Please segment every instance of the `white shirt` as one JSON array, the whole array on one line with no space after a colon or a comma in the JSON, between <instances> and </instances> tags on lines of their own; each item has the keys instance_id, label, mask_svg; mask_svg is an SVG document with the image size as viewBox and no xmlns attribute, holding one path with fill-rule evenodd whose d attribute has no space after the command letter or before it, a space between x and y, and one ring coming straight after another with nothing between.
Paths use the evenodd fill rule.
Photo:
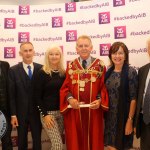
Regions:
<instances>
[{"instance_id":1,"label":"white shirt","mask_svg":"<svg viewBox=\"0 0 150 150\"><path fill-rule=\"evenodd\" d=\"M27 68L30 64L32 73L33 75L34 67L33 63L29 64L25 64L23 61L23 67L25 71L27 74L28 76L28 68Z\"/></svg>"},{"instance_id":2,"label":"white shirt","mask_svg":"<svg viewBox=\"0 0 150 150\"><path fill-rule=\"evenodd\" d=\"M91 64L91 56L87 59L86 60L87 64L86 67L90 66ZM80 64L82 64L83 59L80 57Z\"/></svg>"}]
</instances>

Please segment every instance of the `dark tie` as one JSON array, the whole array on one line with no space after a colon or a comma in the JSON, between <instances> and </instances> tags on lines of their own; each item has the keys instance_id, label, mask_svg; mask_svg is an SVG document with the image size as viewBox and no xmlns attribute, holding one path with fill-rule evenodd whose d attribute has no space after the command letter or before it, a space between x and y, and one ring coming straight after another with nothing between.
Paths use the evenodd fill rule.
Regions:
<instances>
[{"instance_id":1,"label":"dark tie","mask_svg":"<svg viewBox=\"0 0 150 150\"><path fill-rule=\"evenodd\" d=\"M86 68L87 62L88 61L84 60L82 62L82 66L85 70Z\"/></svg>"},{"instance_id":2,"label":"dark tie","mask_svg":"<svg viewBox=\"0 0 150 150\"><path fill-rule=\"evenodd\" d=\"M28 70L28 75L31 80L32 77L32 73L31 66L29 65L27 66Z\"/></svg>"},{"instance_id":3,"label":"dark tie","mask_svg":"<svg viewBox=\"0 0 150 150\"><path fill-rule=\"evenodd\" d=\"M149 81L146 92L144 100L143 113L143 119L145 123L145 124L149 124L150 122L150 79Z\"/></svg>"}]
</instances>

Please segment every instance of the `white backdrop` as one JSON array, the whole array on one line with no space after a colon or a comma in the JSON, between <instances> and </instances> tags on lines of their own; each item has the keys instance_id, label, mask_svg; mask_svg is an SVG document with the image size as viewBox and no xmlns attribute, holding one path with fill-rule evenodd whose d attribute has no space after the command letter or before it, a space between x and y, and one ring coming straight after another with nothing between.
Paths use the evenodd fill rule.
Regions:
<instances>
[{"instance_id":1,"label":"white backdrop","mask_svg":"<svg viewBox=\"0 0 150 150\"><path fill-rule=\"evenodd\" d=\"M146 46L146 41L149 36L150 32L150 10L149 12L150 1L146 0L97 0L93 1L90 1L74 3L49 4L45 5L28 5L24 6L12 5L0 5L0 59L4 60L9 62L11 66L21 61L21 59L18 52L20 43L25 41L29 41L33 42L36 52L34 61L42 64L46 49L53 43L57 43L62 47L65 60L64 65L66 66L67 62L77 57L75 49L75 42L78 36L83 34L87 34L92 38L94 49L92 53L93 57L98 57L103 60L107 67L109 63L108 58L108 51L111 44L116 41L121 41L125 43L128 47L130 52L130 64L137 69L143 65L149 62ZM44 135L43 140L43 145L48 143L48 139ZM17 142L16 132L13 131L13 140ZM138 147L137 142L135 145L136 149ZM29 140L29 145L31 143Z\"/></svg>"}]
</instances>

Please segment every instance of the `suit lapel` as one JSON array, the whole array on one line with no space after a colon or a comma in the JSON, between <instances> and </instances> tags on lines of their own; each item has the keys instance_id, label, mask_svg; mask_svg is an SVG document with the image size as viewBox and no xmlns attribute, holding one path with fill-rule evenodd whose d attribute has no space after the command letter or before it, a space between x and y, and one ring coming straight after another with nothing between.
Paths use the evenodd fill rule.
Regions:
<instances>
[{"instance_id":1,"label":"suit lapel","mask_svg":"<svg viewBox=\"0 0 150 150\"><path fill-rule=\"evenodd\" d=\"M150 64L146 66L144 70L143 68L143 73L141 74L143 79L142 81L144 82L141 82L141 85L139 86L142 86L142 89L145 88L146 79L149 71L150 65Z\"/></svg>"},{"instance_id":2,"label":"suit lapel","mask_svg":"<svg viewBox=\"0 0 150 150\"><path fill-rule=\"evenodd\" d=\"M26 85L26 79L27 75L23 67L23 64L21 63L18 64L19 68L19 72L18 72L20 77L22 81L24 86L26 87L27 83Z\"/></svg>"},{"instance_id":3,"label":"suit lapel","mask_svg":"<svg viewBox=\"0 0 150 150\"><path fill-rule=\"evenodd\" d=\"M36 64L34 63L33 62L34 68L32 79L33 80L38 70L38 68Z\"/></svg>"},{"instance_id":4,"label":"suit lapel","mask_svg":"<svg viewBox=\"0 0 150 150\"><path fill-rule=\"evenodd\" d=\"M143 100L143 94L145 87L146 79L149 71L150 65L150 64L144 67L146 68L143 68L142 73L140 75L139 80L139 84L140 88L139 92L138 96L139 94L140 104L140 108L142 106Z\"/></svg>"},{"instance_id":5,"label":"suit lapel","mask_svg":"<svg viewBox=\"0 0 150 150\"><path fill-rule=\"evenodd\" d=\"M0 69L1 72L0 73L3 73L4 74L4 78L6 74L7 76L6 71L6 70L3 63L1 61L0 63L1 71Z\"/></svg>"}]
</instances>

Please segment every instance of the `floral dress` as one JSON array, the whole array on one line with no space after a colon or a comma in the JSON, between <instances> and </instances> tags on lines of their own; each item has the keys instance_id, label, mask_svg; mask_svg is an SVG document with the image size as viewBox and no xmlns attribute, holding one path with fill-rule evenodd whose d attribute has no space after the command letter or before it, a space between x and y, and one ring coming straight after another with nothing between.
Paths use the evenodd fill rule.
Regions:
<instances>
[{"instance_id":1,"label":"floral dress","mask_svg":"<svg viewBox=\"0 0 150 150\"><path fill-rule=\"evenodd\" d=\"M108 145L113 147L117 147L115 145L116 138L117 126L117 119L118 107L119 95L119 91L118 89L120 85L120 80L121 72L115 72L113 71L109 77L106 82L106 86L109 94L109 110L105 115L105 127L104 138L104 142L106 146ZM131 67L129 67L128 77L129 83L129 91L130 91L129 99L131 102L131 100L136 98L137 86L137 73L135 69ZM129 138L131 139L125 143L125 147L129 147L128 148L132 147L133 138Z\"/></svg>"}]
</instances>

